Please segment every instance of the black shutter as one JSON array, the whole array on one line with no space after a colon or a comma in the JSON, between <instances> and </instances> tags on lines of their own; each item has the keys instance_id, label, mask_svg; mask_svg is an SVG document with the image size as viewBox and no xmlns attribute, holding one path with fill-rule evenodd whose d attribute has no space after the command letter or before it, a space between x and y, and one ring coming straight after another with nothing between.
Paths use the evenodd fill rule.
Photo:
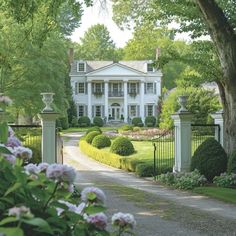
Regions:
<instances>
[{"instance_id":1,"label":"black shutter","mask_svg":"<svg viewBox=\"0 0 236 236\"><path fill-rule=\"evenodd\" d=\"M145 94L147 94L147 83L144 83L144 88L145 92L144 90Z\"/></svg>"},{"instance_id":2,"label":"black shutter","mask_svg":"<svg viewBox=\"0 0 236 236\"><path fill-rule=\"evenodd\" d=\"M78 92L78 84L79 83L75 82L75 93L77 96Z\"/></svg>"},{"instance_id":3,"label":"black shutter","mask_svg":"<svg viewBox=\"0 0 236 236\"><path fill-rule=\"evenodd\" d=\"M154 84L154 94L158 93L157 92L156 87L156 81Z\"/></svg>"}]
</instances>

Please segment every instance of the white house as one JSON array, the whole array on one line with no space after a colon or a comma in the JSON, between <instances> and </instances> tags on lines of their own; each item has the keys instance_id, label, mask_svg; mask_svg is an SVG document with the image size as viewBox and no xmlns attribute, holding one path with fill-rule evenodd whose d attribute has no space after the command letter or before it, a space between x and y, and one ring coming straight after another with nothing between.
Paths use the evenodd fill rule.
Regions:
<instances>
[{"instance_id":1,"label":"white house","mask_svg":"<svg viewBox=\"0 0 236 236\"><path fill-rule=\"evenodd\" d=\"M125 123L126 122L134 117L141 117L144 122L145 116L155 116L157 113L157 106L159 97L161 94L161 81L162 73L159 71L154 69L152 61L121 61L117 62L109 61L73 61L71 64L71 70L70 74L71 80L71 85L73 89L73 98L77 107L77 116L87 116L92 120L96 115L106 119L107 121L112 120L119 121L123 118Z\"/></svg>"}]
</instances>

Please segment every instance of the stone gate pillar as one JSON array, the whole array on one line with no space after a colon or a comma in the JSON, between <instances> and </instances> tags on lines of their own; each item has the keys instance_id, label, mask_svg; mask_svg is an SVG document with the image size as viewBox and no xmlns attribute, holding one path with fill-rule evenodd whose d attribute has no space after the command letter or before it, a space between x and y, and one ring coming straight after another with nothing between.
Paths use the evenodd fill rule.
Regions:
<instances>
[{"instance_id":1,"label":"stone gate pillar","mask_svg":"<svg viewBox=\"0 0 236 236\"><path fill-rule=\"evenodd\" d=\"M215 130L215 136L216 140L218 140L222 146L223 148L224 146L224 123L223 114L224 114L223 110L220 110L213 114L211 114L211 116L214 120L214 124L219 125L219 130L217 127Z\"/></svg>"}]
</instances>

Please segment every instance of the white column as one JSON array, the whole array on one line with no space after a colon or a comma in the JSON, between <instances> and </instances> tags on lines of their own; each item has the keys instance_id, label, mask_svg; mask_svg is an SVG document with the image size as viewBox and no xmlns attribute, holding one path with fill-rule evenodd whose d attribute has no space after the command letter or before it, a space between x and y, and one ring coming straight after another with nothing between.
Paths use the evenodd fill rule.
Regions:
<instances>
[{"instance_id":1,"label":"white column","mask_svg":"<svg viewBox=\"0 0 236 236\"><path fill-rule=\"evenodd\" d=\"M215 113L216 114L211 114L211 116L214 120L214 124L219 125L220 131L217 126L216 128L215 131L215 138L218 142L219 140L223 148L224 146L224 123L223 114L224 114L223 110L221 110ZM220 134L220 137L217 136L219 136L219 135ZM219 131L220 133L218 133ZM218 139L220 138L220 140Z\"/></svg>"},{"instance_id":2,"label":"white column","mask_svg":"<svg viewBox=\"0 0 236 236\"><path fill-rule=\"evenodd\" d=\"M145 121L144 112L144 81L141 81L140 92L140 115L142 119L143 123Z\"/></svg>"},{"instance_id":3,"label":"white column","mask_svg":"<svg viewBox=\"0 0 236 236\"><path fill-rule=\"evenodd\" d=\"M128 92L127 85L127 81L124 81L124 122L128 122Z\"/></svg>"},{"instance_id":4,"label":"white column","mask_svg":"<svg viewBox=\"0 0 236 236\"><path fill-rule=\"evenodd\" d=\"M180 111L171 116L174 121L175 129L175 164L173 168L174 173L175 172L186 172L190 171L191 157L191 122L193 115L189 112L182 112Z\"/></svg>"},{"instance_id":5,"label":"white column","mask_svg":"<svg viewBox=\"0 0 236 236\"><path fill-rule=\"evenodd\" d=\"M92 91L92 86L91 88L92 85L90 81L88 83L88 116L90 119L91 121L92 117L92 105L91 101Z\"/></svg>"},{"instance_id":6,"label":"white column","mask_svg":"<svg viewBox=\"0 0 236 236\"><path fill-rule=\"evenodd\" d=\"M105 81L104 91L105 105L105 115L107 122L108 120L109 115L108 108L108 81Z\"/></svg>"},{"instance_id":7,"label":"white column","mask_svg":"<svg viewBox=\"0 0 236 236\"><path fill-rule=\"evenodd\" d=\"M42 162L45 162L50 164L52 163L56 163L57 158L56 157L56 129L55 131L56 118L58 118L59 113L49 112L43 112L39 114L39 116L41 120L42 128Z\"/></svg>"}]
</instances>

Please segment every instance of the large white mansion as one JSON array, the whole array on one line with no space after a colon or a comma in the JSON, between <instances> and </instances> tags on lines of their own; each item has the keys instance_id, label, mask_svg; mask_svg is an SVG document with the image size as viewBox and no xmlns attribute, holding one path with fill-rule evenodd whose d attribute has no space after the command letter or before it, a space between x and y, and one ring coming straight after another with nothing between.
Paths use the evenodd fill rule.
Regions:
<instances>
[{"instance_id":1,"label":"large white mansion","mask_svg":"<svg viewBox=\"0 0 236 236\"><path fill-rule=\"evenodd\" d=\"M87 116L92 120L96 115L106 119L107 121L112 120L123 120L126 122L134 117L141 117L144 122L145 116L155 116L157 113L157 106L159 97L161 94L161 81L162 73L154 69L152 61L121 61L117 62L109 61L73 61L71 65L71 70L70 74L71 80L71 85L73 89L73 98L77 107L77 116Z\"/></svg>"}]
</instances>

